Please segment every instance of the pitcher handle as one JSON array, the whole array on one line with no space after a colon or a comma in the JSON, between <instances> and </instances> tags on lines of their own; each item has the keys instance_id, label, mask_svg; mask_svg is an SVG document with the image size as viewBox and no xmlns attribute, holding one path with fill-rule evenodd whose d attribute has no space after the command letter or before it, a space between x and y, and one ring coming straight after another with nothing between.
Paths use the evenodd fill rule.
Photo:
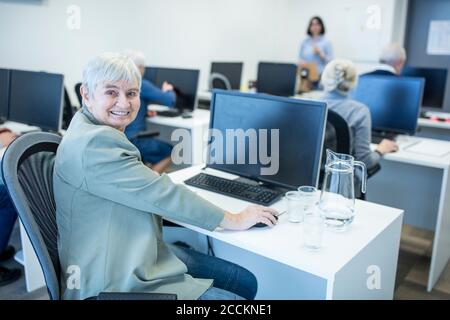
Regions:
<instances>
[{"instance_id":1,"label":"pitcher handle","mask_svg":"<svg viewBox=\"0 0 450 320\"><path fill-rule=\"evenodd\" d=\"M359 166L361 169L362 173L361 178L362 176L361 183L361 191L362 193L366 193L367 172L366 166L363 162L359 161L354 161L354 166Z\"/></svg>"}]
</instances>

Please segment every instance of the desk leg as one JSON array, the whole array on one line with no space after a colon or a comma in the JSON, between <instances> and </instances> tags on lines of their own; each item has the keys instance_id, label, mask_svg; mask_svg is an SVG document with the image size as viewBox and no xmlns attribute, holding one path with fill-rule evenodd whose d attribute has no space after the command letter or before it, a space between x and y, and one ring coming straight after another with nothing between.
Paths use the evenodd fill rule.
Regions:
<instances>
[{"instance_id":1,"label":"desk leg","mask_svg":"<svg viewBox=\"0 0 450 320\"><path fill-rule=\"evenodd\" d=\"M433 244L433 248L427 288L428 291L431 291L439 278L450 257L450 189L448 186L449 180L449 170L448 168L443 171L443 176L441 190L439 207L434 239Z\"/></svg>"},{"instance_id":2,"label":"desk leg","mask_svg":"<svg viewBox=\"0 0 450 320\"><path fill-rule=\"evenodd\" d=\"M42 287L45 286L45 282L42 270L34 250L29 239L25 230L21 222L20 223L20 232L22 248L23 258L23 263L25 271L25 275L26 285L27 291L30 292Z\"/></svg>"}]
</instances>

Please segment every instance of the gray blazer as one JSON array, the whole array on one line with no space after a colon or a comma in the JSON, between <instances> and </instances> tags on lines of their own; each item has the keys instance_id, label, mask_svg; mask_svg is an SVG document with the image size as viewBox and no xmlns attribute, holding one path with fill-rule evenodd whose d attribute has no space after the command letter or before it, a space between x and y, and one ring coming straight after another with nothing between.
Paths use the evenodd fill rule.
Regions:
<instances>
[{"instance_id":1,"label":"gray blazer","mask_svg":"<svg viewBox=\"0 0 450 320\"><path fill-rule=\"evenodd\" d=\"M54 173L54 190L57 210L56 215L59 234L58 245L61 267L62 295L64 299L84 299L96 295L100 292L152 292L175 293L179 299L196 299L211 286L213 280L195 279L186 274L187 268L168 248L162 239L162 217L171 218L213 231L224 218L224 211L199 197L184 186L174 184L167 175L158 175L142 163L139 151L131 144L123 133L111 127L98 123L85 108L74 116L57 152Z\"/></svg>"}]
</instances>

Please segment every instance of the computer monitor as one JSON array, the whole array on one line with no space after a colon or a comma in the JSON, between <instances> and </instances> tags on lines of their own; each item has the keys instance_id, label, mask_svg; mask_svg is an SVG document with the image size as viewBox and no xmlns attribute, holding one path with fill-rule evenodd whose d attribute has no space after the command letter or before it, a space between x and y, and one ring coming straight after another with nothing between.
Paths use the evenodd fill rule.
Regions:
<instances>
[{"instance_id":1,"label":"computer monitor","mask_svg":"<svg viewBox=\"0 0 450 320\"><path fill-rule=\"evenodd\" d=\"M217 135L212 134L209 141L208 157L207 166L216 169L281 187L296 189L302 185L317 186L320 167L327 113L327 107L325 102L278 97L262 94L250 94L233 91L213 90L211 105L211 117L210 126L211 132L220 132L224 138L221 149L219 140L216 144ZM228 129L228 134L234 134L238 136L244 132L247 136L226 139ZM262 168L272 172L270 174L262 174ZM277 135L274 129L278 129L278 139L270 137ZM263 155L268 155L272 160L264 159Z\"/></svg>"},{"instance_id":2,"label":"computer monitor","mask_svg":"<svg viewBox=\"0 0 450 320\"><path fill-rule=\"evenodd\" d=\"M0 69L0 123L5 121L8 119L9 109L9 77L10 73L9 70L5 69Z\"/></svg>"},{"instance_id":3,"label":"computer monitor","mask_svg":"<svg viewBox=\"0 0 450 320\"><path fill-rule=\"evenodd\" d=\"M270 94L280 96L293 96L295 92L297 68L296 64L280 63L261 62L258 64L257 87L258 92Z\"/></svg>"},{"instance_id":4,"label":"computer monitor","mask_svg":"<svg viewBox=\"0 0 450 320\"><path fill-rule=\"evenodd\" d=\"M63 75L39 72L11 70L10 93L10 106L9 119L13 121L39 127L43 130L50 131L59 131L61 127L63 99Z\"/></svg>"},{"instance_id":5,"label":"computer monitor","mask_svg":"<svg viewBox=\"0 0 450 320\"><path fill-rule=\"evenodd\" d=\"M148 80L161 89L162 84L165 81L173 85L177 96L175 107L180 110L185 111L192 111L195 109L198 85L199 77L199 70L152 67L147 67L144 76L144 78Z\"/></svg>"},{"instance_id":6,"label":"computer monitor","mask_svg":"<svg viewBox=\"0 0 450 320\"><path fill-rule=\"evenodd\" d=\"M359 78L358 84L352 95L354 99L368 106L370 110L373 131L379 131L392 133L415 134L424 88L424 78L367 75Z\"/></svg>"},{"instance_id":7,"label":"computer monitor","mask_svg":"<svg viewBox=\"0 0 450 320\"><path fill-rule=\"evenodd\" d=\"M243 66L243 62L211 62L211 70L210 74L217 73L215 74L220 74L227 78L231 86L231 90L240 90L241 84L241 79Z\"/></svg>"},{"instance_id":8,"label":"computer monitor","mask_svg":"<svg viewBox=\"0 0 450 320\"><path fill-rule=\"evenodd\" d=\"M427 108L433 108L442 109L443 105L447 81L447 69L429 68L425 68L405 67L402 71L402 76L415 77L425 78L425 85L423 99L422 103L422 107Z\"/></svg>"}]
</instances>

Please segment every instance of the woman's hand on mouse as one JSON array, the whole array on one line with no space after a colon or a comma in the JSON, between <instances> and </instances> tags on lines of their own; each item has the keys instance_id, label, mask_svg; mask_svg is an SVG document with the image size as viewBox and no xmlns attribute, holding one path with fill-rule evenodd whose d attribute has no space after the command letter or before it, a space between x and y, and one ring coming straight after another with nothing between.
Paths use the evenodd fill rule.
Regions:
<instances>
[{"instance_id":1,"label":"woman's hand on mouse","mask_svg":"<svg viewBox=\"0 0 450 320\"><path fill-rule=\"evenodd\" d=\"M231 230L245 230L260 222L272 227L277 223L277 219L274 215L279 214L276 210L266 207L259 205L251 205L246 208L238 214L233 214L226 211L224 218L220 224L220 227Z\"/></svg>"},{"instance_id":2,"label":"woman's hand on mouse","mask_svg":"<svg viewBox=\"0 0 450 320\"><path fill-rule=\"evenodd\" d=\"M398 151L399 148L396 142L390 140L384 139L383 139L379 145L377 147L377 151L382 155L389 153Z\"/></svg>"}]
</instances>

